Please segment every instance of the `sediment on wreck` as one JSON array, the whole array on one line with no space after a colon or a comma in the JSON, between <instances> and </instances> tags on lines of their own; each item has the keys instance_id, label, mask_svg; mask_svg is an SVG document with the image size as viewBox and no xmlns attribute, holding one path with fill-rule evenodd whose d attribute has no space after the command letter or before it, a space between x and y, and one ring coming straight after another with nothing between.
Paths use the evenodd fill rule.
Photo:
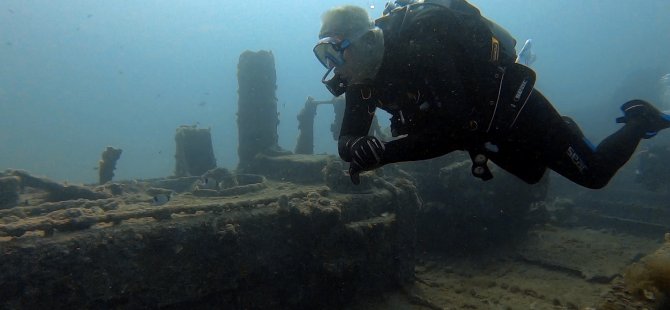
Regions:
<instances>
[{"instance_id":1,"label":"sediment on wreck","mask_svg":"<svg viewBox=\"0 0 670 310\"><path fill-rule=\"evenodd\" d=\"M342 187L336 191L322 184L302 185L267 180L265 188L231 197L195 197L178 193L170 203L160 206L135 201L138 188L148 188L152 184L126 184L122 186L127 194L104 200L61 204L28 214L17 211L12 213L23 217L7 215L0 226L0 254L0 307L18 308L162 307L205 306L244 308L330 308L345 305L358 297L391 289L413 281L414 215L420 204L414 186L403 180L386 180L370 176L362 192L347 192ZM330 175L330 182L343 182L347 175Z\"/></svg>"}]
</instances>

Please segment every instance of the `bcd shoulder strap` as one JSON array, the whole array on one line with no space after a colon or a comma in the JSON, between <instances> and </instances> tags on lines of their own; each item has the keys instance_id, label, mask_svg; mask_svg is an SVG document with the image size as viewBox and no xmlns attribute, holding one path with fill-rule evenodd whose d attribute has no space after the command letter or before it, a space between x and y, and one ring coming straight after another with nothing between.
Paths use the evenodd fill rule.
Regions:
<instances>
[{"instance_id":1,"label":"bcd shoulder strap","mask_svg":"<svg viewBox=\"0 0 670 310\"><path fill-rule=\"evenodd\" d=\"M523 65L517 64L513 64L506 67L503 71L499 83L498 93L488 125L486 129L486 133L496 136L503 135L516 124L517 119L522 112L533 90L536 77L535 71Z\"/></svg>"}]
</instances>

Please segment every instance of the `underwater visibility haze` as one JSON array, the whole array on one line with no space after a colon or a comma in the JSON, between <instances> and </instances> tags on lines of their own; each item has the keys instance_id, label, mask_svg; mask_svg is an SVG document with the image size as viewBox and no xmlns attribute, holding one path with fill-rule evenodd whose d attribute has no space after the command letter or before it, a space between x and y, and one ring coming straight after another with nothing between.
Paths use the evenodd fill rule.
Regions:
<instances>
[{"instance_id":1,"label":"underwater visibility haze","mask_svg":"<svg viewBox=\"0 0 670 310\"><path fill-rule=\"evenodd\" d=\"M669 129L641 143L630 160L604 189L589 176L580 188L560 165L583 171L598 165L586 166L572 146L590 147L568 124L571 141L555 152L545 151L554 131L514 129L518 132L551 133L529 142L509 133L510 148L497 140L498 127L465 152L455 152L430 160L399 163L378 168L393 146L357 134L347 146L352 164L338 160L335 114L343 110L343 98L333 98L321 81L326 71L314 54L323 12L344 3L362 6L373 19L382 16L385 1L297 0L293 1L165 0L131 1L4 0L0 2L0 309L160 308L265 309L443 309L668 309L670 302L670 146ZM632 99L648 100L661 110L670 110L670 0L467 0L516 37L518 54L525 42L532 42L529 66L538 74L535 85L561 114L571 116L595 145L619 127L620 105ZM666 127L666 116L640 103L629 111L654 111L653 115L635 114L620 132L646 136ZM511 174L487 161L486 155L521 149L527 145L541 145L542 150L509 155L515 167L534 175ZM531 92L526 74L511 92L494 89L516 100ZM552 157L557 152L566 161L549 165L568 179L527 161ZM340 41L330 38L316 48L323 58L334 55ZM389 115L377 108L380 125L375 134L387 132ZM395 147L401 155L426 155L430 150ZM552 113L553 122L534 122L565 125L560 117ZM491 101L490 125L499 106ZM405 96L419 104L419 91ZM477 168L496 176L483 183L484 176ZM476 118L464 128L477 131ZM510 62L505 74L521 67ZM406 125L401 109L396 120ZM416 111L432 104L424 100ZM433 134L424 145L433 146Z\"/></svg>"},{"instance_id":2,"label":"underwater visibility haze","mask_svg":"<svg viewBox=\"0 0 670 310\"><path fill-rule=\"evenodd\" d=\"M286 149L293 149L297 132L296 116L308 96L329 100L328 93L320 82L323 70L312 54L323 11L334 6L349 3L366 7L372 17L380 16L384 6L382 1L187 1L8 1L0 3L0 168L23 169L55 179L73 182L92 182L97 174L94 170L101 151L109 144L124 150L117 169L117 179L147 178L171 175L174 164L174 130L181 125L197 125L201 128L211 127L215 153L219 165L233 168L237 162L236 106L237 102L236 68L239 56L245 50L271 50L275 57L278 84L279 144ZM591 135L590 123L601 116L579 114L585 107L598 105L597 109L586 110L613 114L627 98L619 98L617 102L608 102L627 74L647 67L668 70L670 43L670 3L662 0L629 1L621 0L566 1L498 0L473 0L484 15L504 26L517 38L517 51L526 39L532 38L538 59L533 66L538 74L538 86L563 113L572 115L585 130L587 136ZM316 125L315 153L335 153L335 144L328 130L333 114L328 108L319 111Z\"/></svg>"}]
</instances>

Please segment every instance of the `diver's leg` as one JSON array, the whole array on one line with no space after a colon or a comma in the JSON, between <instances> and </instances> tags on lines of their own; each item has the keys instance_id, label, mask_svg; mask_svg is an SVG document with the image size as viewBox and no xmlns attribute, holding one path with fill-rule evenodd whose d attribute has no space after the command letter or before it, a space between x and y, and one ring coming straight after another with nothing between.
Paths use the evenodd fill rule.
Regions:
<instances>
[{"instance_id":1,"label":"diver's leg","mask_svg":"<svg viewBox=\"0 0 670 310\"><path fill-rule=\"evenodd\" d=\"M536 107L544 106L550 115L545 121L550 126L547 132L546 142L543 148L543 156L551 169L580 185L595 189L604 187L622 166L630 159L641 139L647 137L668 126L661 118L665 117L647 103L640 105L627 103L622 108L626 114L625 125L595 147L585 138L577 125L570 118L560 118L556 112L550 105L546 99L540 98ZM627 106L633 109L640 109L633 113L626 110Z\"/></svg>"},{"instance_id":2,"label":"diver's leg","mask_svg":"<svg viewBox=\"0 0 670 310\"><path fill-rule=\"evenodd\" d=\"M595 148L583 135L576 124L570 119L565 118L564 125L557 125L549 136L554 142L547 146L546 151L551 155L546 156L548 161L548 167L576 183L586 187L595 189L604 187L616 173L631 157L638 145L644 133L637 128L626 125L605 139Z\"/></svg>"},{"instance_id":3,"label":"diver's leg","mask_svg":"<svg viewBox=\"0 0 670 310\"><path fill-rule=\"evenodd\" d=\"M527 183L532 184L538 183L542 179L546 172L547 166L543 161L539 160L540 155L536 150L527 148L522 141L516 139L514 140L508 140L497 145L498 150L495 152L486 152L487 157L499 167L512 174Z\"/></svg>"}]
</instances>

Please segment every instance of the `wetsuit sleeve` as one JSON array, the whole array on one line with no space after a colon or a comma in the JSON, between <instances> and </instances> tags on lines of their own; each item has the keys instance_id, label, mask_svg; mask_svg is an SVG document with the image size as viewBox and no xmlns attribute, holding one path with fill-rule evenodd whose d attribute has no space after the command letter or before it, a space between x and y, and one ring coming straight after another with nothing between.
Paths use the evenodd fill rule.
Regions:
<instances>
[{"instance_id":1,"label":"wetsuit sleeve","mask_svg":"<svg viewBox=\"0 0 670 310\"><path fill-rule=\"evenodd\" d=\"M391 141L385 143L385 150L382 162L382 164L386 164L407 161L413 161L429 159L444 155L457 149L455 145L447 140L428 135L409 135L400 139Z\"/></svg>"},{"instance_id":2,"label":"wetsuit sleeve","mask_svg":"<svg viewBox=\"0 0 670 310\"><path fill-rule=\"evenodd\" d=\"M355 85L351 85L347 87L345 108L340 133L338 140L338 152L341 158L345 161L350 162L351 158L349 152L350 144L354 139L368 134L374 116L375 106L371 88L367 86Z\"/></svg>"}]
</instances>

